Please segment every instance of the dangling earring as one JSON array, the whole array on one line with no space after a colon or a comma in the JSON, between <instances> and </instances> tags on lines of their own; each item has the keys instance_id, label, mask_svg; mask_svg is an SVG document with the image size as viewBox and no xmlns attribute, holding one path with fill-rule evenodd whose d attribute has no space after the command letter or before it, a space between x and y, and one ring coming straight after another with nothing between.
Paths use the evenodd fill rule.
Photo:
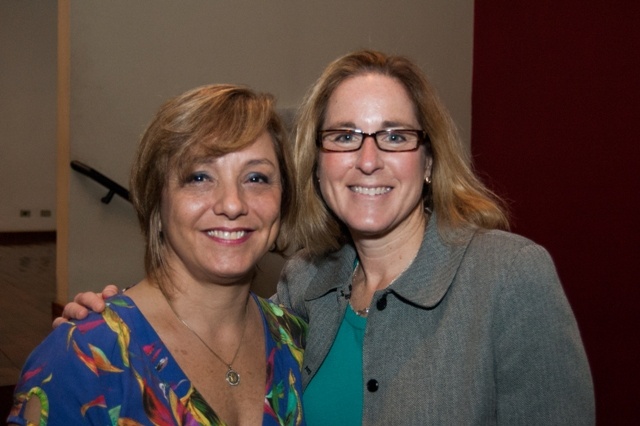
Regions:
<instances>
[{"instance_id":1,"label":"dangling earring","mask_svg":"<svg viewBox=\"0 0 640 426\"><path fill-rule=\"evenodd\" d=\"M431 216L432 210L427 204L431 198L432 197L431 176L427 176L426 178L425 176L425 185L423 188L423 201L424 211Z\"/></svg>"}]
</instances>

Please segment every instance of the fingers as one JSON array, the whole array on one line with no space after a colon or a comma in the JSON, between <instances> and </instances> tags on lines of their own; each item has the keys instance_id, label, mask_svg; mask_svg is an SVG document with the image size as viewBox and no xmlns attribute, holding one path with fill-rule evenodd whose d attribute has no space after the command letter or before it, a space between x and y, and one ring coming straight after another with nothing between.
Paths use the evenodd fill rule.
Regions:
<instances>
[{"instance_id":1,"label":"fingers","mask_svg":"<svg viewBox=\"0 0 640 426\"><path fill-rule=\"evenodd\" d=\"M79 304L74 302L70 302L65 305L61 316L54 319L52 326L54 329L63 324L69 320L79 320L87 317L89 312L86 308Z\"/></svg>"},{"instance_id":2,"label":"fingers","mask_svg":"<svg viewBox=\"0 0 640 426\"><path fill-rule=\"evenodd\" d=\"M82 319L88 315L88 310L100 313L105 309L106 305L102 294L91 292L85 292L79 293L74 297L74 301L65 305L64 312L69 313L69 316L63 314L66 318Z\"/></svg>"},{"instance_id":3,"label":"fingers","mask_svg":"<svg viewBox=\"0 0 640 426\"><path fill-rule=\"evenodd\" d=\"M102 298L105 299L112 296L117 295L119 292L118 286L112 284L108 285L103 289L102 294Z\"/></svg>"},{"instance_id":4,"label":"fingers","mask_svg":"<svg viewBox=\"0 0 640 426\"><path fill-rule=\"evenodd\" d=\"M91 310L98 313L104 311L106 306L104 299L112 296L118 294L119 290L117 286L113 285L107 285L101 293L88 292L78 293L74 298L73 302L70 302L65 305L63 311L62 316L55 318L52 324L53 329L70 320L80 320L86 318Z\"/></svg>"},{"instance_id":5,"label":"fingers","mask_svg":"<svg viewBox=\"0 0 640 426\"><path fill-rule=\"evenodd\" d=\"M69 321L68 320L68 319L62 316L59 316L54 319L52 323L52 328L54 329L63 324Z\"/></svg>"},{"instance_id":6,"label":"fingers","mask_svg":"<svg viewBox=\"0 0 640 426\"><path fill-rule=\"evenodd\" d=\"M82 304L75 302L71 302L66 304L63 310L62 317L68 320L79 320L83 319L87 317L89 313L89 309L88 309Z\"/></svg>"}]
</instances>

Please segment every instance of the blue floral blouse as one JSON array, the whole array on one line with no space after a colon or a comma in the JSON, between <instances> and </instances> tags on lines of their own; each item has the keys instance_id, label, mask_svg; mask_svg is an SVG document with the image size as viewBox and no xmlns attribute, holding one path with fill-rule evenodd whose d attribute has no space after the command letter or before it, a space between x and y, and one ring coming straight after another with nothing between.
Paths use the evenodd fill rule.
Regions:
<instances>
[{"instance_id":1,"label":"blue floral blouse","mask_svg":"<svg viewBox=\"0 0 640 426\"><path fill-rule=\"evenodd\" d=\"M71 424L120 425L225 425L190 382L158 336L130 298L123 294L109 299L107 309L101 314L92 314L85 320L67 323L57 328L35 349L26 362L15 391L13 406L7 422L28 425L24 417L25 401L36 396L41 402L41 424L66 426ZM265 392L263 425L304 425L300 371L307 327L305 322L272 302L253 295L262 314L266 345L267 379Z\"/></svg>"}]
</instances>

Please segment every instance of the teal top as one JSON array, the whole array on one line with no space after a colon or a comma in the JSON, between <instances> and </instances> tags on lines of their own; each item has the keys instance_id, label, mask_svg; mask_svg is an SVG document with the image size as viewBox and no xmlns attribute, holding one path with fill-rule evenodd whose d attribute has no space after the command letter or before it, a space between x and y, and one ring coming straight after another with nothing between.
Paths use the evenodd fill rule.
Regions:
<instances>
[{"instance_id":1,"label":"teal top","mask_svg":"<svg viewBox=\"0 0 640 426\"><path fill-rule=\"evenodd\" d=\"M335 424L355 425L362 424L363 408L363 369L362 360L364 335L367 319L356 315L352 308L348 305L336 337L326 358L304 392L303 399L306 421L308 426Z\"/></svg>"}]
</instances>

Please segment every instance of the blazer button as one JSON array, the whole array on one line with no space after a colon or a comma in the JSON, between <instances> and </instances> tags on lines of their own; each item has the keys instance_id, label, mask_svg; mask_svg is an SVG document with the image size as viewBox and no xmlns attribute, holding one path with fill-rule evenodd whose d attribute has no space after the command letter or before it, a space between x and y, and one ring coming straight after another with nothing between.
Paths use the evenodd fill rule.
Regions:
<instances>
[{"instance_id":1,"label":"blazer button","mask_svg":"<svg viewBox=\"0 0 640 426\"><path fill-rule=\"evenodd\" d=\"M376 306L379 311L380 311L384 310L387 306L387 300L386 295L384 295L377 301Z\"/></svg>"},{"instance_id":2,"label":"blazer button","mask_svg":"<svg viewBox=\"0 0 640 426\"><path fill-rule=\"evenodd\" d=\"M378 390L379 386L378 380L372 379L367 382L367 387L368 391L372 392L376 392Z\"/></svg>"}]
</instances>

